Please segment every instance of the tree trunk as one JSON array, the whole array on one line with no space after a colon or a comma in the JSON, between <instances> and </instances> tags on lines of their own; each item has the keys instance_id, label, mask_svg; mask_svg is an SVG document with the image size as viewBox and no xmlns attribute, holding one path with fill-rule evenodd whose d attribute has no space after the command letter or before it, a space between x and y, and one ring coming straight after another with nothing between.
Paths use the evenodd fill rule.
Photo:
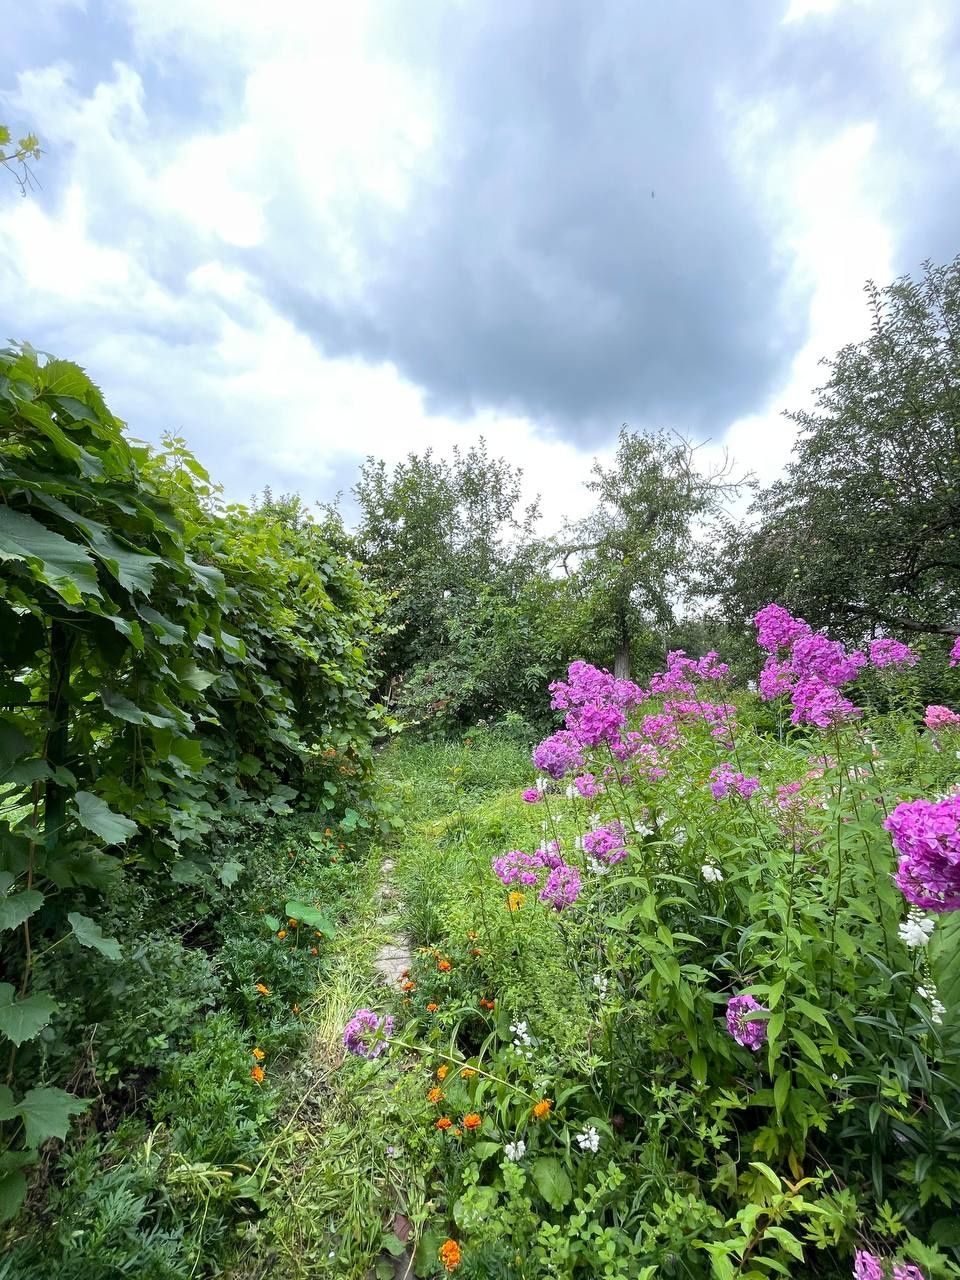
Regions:
<instances>
[{"instance_id":1,"label":"tree trunk","mask_svg":"<svg viewBox=\"0 0 960 1280\"><path fill-rule=\"evenodd\" d=\"M628 624L625 612L620 612L618 616L619 632L619 638L614 659L614 676L619 679L628 679L630 672L630 641Z\"/></svg>"}]
</instances>

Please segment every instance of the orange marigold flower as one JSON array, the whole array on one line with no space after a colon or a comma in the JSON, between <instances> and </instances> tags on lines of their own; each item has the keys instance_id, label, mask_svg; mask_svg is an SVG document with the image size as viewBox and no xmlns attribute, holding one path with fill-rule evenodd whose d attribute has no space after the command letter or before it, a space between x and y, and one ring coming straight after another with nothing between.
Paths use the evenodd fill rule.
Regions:
<instances>
[{"instance_id":1,"label":"orange marigold flower","mask_svg":"<svg viewBox=\"0 0 960 1280\"><path fill-rule=\"evenodd\" d=\"M428 1091L426 1096L428 1101L433 1104L440 1102L444 1097L443 1091L438 1087L433 1087Z\"/></svg>"},{"instance_id":2,"label":"orange marigold flower","mask_svg":"<svg viewBox=\"0 0 960 1280\"><path fill-rule=\"evenodd\" d=\"M316 932L315 930L315 937L319 938L323 936L323 935L321 931L317 930Z\"/></svg>"},{"instance_id":3,"label":"orange marigold flower","mask_svg":"<svg viewBox=\"0 0 960 1280\"><path fill-rule=\"evenodd\" d=\"M462 1254L459 1244L454 1239L447 1239L440 1248L439 1253L439 1258L445 1269L448 1273L452 1272L460 1265Z\"/></svg>"},{"instance_id":4,"label":"orange marigold flower","mask_svg":"<svg viewBox=\"0 0 960 1280\"><path fill-rule=\"evenodd\" d=\"M441 1116L436 1122L435 1126L438 1130L445 1131L451 1128L452 1124L452 1120L446 1116Z\"/></svg>"},{"instance_id":5,"label":"orange marigold flower","mask_svg":"<svg viewBox=\"0 0 960 1280\"><path fill-rule=\"evenodd\" d=\"M281 940L285 939L287 935L287 931L282 929L277 932L276 937Z\"/></svg>"},{"instance_id":6,"label":"orange marigold flower","mask_svg":"<svg viewBox=\"0 0 960 1280\"><path fill-rule=\"evenodd\" d=\"M482 1126L482 1117L476 1113L468 1113L463 1118L463 1125L466 1130L474 1131Z\"/></svg>"},{"instance_id":7,"label":"orange marigold flower","mask_svg":"<svg viewBox=\"0 0 960 1280\"><path fill-rule=\"evenodd\" d=\"M439 1080L443 1081L448 1074L449 1068L446 1064L442 1064L437 1070L436 1075Z\"/></svg>"},{"instance_id":8,"label":"orange marigold flower","mask_svg":"<svg viewBox=\"0 0 960 1280\"><path fill-rule=\"evenodd\" d=\"M432 1013L436 1012L438 1009L438 1004L431 1002L426 1005L426 1011Z\"/></svg>"},{"instance_id":9,"label":"orange marigold flower","mask_svg":"<svg viewBox=\"0 0 960 1280\"><path fill-rule=\"evenodd\" d=\"M521 892L515 891L508 894L508 908L512 913L518 910L525 904L525 895Z\"/></svg>"},{"instance_id":10,"label":"orange marigold flower","mask_svg":"<svg viewBox=\"0 0 960 1280\"><path fill-rule=\"evenodd\" d=\"M261 1085L265 1077L265 1071L261 1066L257 1065L251 1068L250 1074L254 1081L259 1085Z\"/></svg>"},{"instance_id":11,"label":"orange marigold flower","mask_svg":"<svg viewBox=\"0 0 960 1280\"><path fill-rule=\"evenodd\" d=\"M537 1120L545 1118L549 1114L553 1104L551 1099L542 1099L536 1103L532 1109L532 1114Z\"/></svg>"},{"instance_id":12,"label":"orange marigold flower","mask_svg":"<svg viewBox=\"0 0 960 1280\"><path fill-rule=\"evenodd\" d=\"M416 984L409 979L401 983L401 990L404 992L409 993L416 990Z\"/></svg>"},{"instance_id":13,"label":"orange marigold flower","mask_svg":"<svg viewBox=\"0 0 960 1280\"><path fill-rule=\"evenodd\" d=\"M482 955L482 951L476 948L472 948L470 952L471 956L478 957Z\"/></svg>"},{"instance_id":14,"label":"orange marigold flower","mask_svg":"<svg viewBox=\"0 0 960 1280\"><path fill-rule=\"evenodd\" d=\"M252 1054L258 1062L262 1062L265 1058L265 1053L260 1047L256 1047L252 1050Z\"/></svg>"},{"instance_id":15,"label":"orange marigold flower","mask_svg":"<svg viewBox=\"0 0 960 1280\"><path fill-rule=\"evenodd\" d=\"M319 953L318 948L314 946L310 948L310 954L316 957Z\"/></svg>"},{"instance_id":16,"label":"orange marigold flower","mask_svg":"<svg viewBox=\"0 0 960 1280\"><path fill-rule=\"evenodd\" d=\"M461 1073L464 1078L471 1078L477 1074L475 1070L468 1067L464 1067Z\"/></svg>"},{"instance_id":17,"label":"orange marigold flower","mask_svg":"<svg viewBox=\"0 0 960 1280\"><path fill-rule=\"evenodd\" d=\"M495 1001L485 998L481 998L479 1003L481 1008L492 1010L495 1006Z\"/></svg>"},{"instance_id":18,"label":"orange marigold flower","mask_svg":"<svg viewBox=\"0 0 960 1280\"><path fill-rule=\"evenodd\" d=\"M288 924L292 927L297 927L299 922L296 918L288 918Z\"/></svg>"},{"instance_id":19,"label":"orange marigold flower","mask_svg":"<svg viewBox=\"0 0 960 1280\"><path fill-rule=\"evenodd\" d=\"M442 972L449 972L452 967L451 962L446 958L438 960L438 970Z\"/></svg>"},{"instance_id":20,"label":"orange marigold flower","mask_svg":"<svg viewBox=\"0 0 960 1280\"><path fill-rule=\"evenodd\" d=\"M454 1138L462 1138L462 1132L459 1127L454 1127L450 1132Z\"/></svg>"},{"instance_id":21,"label":"orange marigold flower","mask_svg":"<svg viewBox=\"0 0 960 1280\"><path fill-rule=\"evenodd\" d=\"M255 988L260 994L265 995L270 994L270 989L266 985L261 982L257 983Z\"/></svg>"}]
</instances>

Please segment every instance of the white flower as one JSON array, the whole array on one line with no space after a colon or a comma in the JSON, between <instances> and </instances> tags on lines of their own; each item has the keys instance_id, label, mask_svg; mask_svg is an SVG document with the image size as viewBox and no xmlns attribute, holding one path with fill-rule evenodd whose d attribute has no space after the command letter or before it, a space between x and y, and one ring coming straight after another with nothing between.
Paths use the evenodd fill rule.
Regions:
<instances>
[{"instance_id":1,"label":"white flower","mask_svg":"<svg viewBox=\"0 0 960 1280\"><path fill-rule=\"evenodd\" d=\"M596 858L591 855L587 864L588 868L593 874L600 875L607 874L610 870L610 866L601 862Z\"/></svg>"},{"instance_id":2,"label":"white flower","mask_svg":"<svg viewBox=\"0 0 960 1280\"><path fill-rule=\"evenodd\" d=\"M513 1043L515 1047L519 1048L528 1046L532 1043L531 1038L528 1033L528 1025L526 1021L520 1021L511 1025L510 1030L514 1038Z\"/></svg>"},{"instance_id":3,"label":"white flower","mask_svg":"<svg viewBox=\"0 0 960 1280\"><path fill-rule=\"evenodd\" d=\"M596 826L600 824L601 820L601 815L598 813L594 813L589 816L589 821L592 826Z\"/></svg>"},{"instance_id":4,"label":"white flower","mask_svg":"<svg viewBox=\"0 0 960 1280\"><path fill-rule=\"evenodd\" d=\"M588 1126L584 1131L576 1136L576 1140L582 1151L590 1151L596 1153L599 1147L600 1137L596 1128L592 1126Z\"/></svg>"},{"instance_id":5,"label":"white flower","mask_svg":"<svg viewBox=\"0 0 960 1280\"><path fill-rule=\"evenodd\" d=\"M518 1141L505 1143L504 1152L507 1159L513 1162L519 1162L524 1156L526 1149L525 1141L521 1139L516 1140Z\"/></svg>"},{"instance_id":6,"label":"white flower","mask_svg":"<svg viewBox=\"0 0 960 1280\"><path fill-rule=\"evenodd\" d=\"M678 845L684 844L686 840L686 832L681 829L672 837L673 842Z\"/></svg>"},{"instance_id":7,"label":"white flower","mask_svg":"<svg viewBox=\"0 0 960 1280\"><path fill-rule=\"evenodd\" d=\"M578 851L583 851L583 837L579 835L574 838L574 848Z\"/></svg>"},{"instance_id":8,"label":"white flower","mask_svg":"<svg viewBox=\"0 0 960 1280\"><path fill-rule=\"evenodd\" d=\"M604 1001L607 997L609 985L608 978L600 973L593 975L593 983L600 1001Z\"/></svg>"},{"instance_id":9,"label":"white flower","mask_svg":"<svg viewBox=\"0 0 960 1280\"><path fill-rule=\"evenodd\" d=\"M912 910L905 921L900 924L898 930L901 939L907 947L912 949L925 947L935 926L935 921L918 911Z\"/></svg>"},{"instance_id":10,"label":"white flower","mask_svg":"<svg viewBox=\"0 0 960 1280\"><path fill-rule=\"evenodd\" d=\"M572 784L569 784L566 789L565 795L568 800L572 800L576 798L578 794L576 787Z\"/></svg>"},{"instance_id":11,"label":"white flower","mask_svg":"<svg viewBox=\"0 0 960 1280\"><path fill-rule=\"evenodd\" d=\"M653 828L646 824L642 823L638 823L634 824L634 833L642 838L653 834Z\"/></svg>"},{"instance_id":12,"label":"white flower","mask_svg":"<svg viewBox=\"0 0 960 1280\"><path fill-rule=\"evenodd\" d=\"M549 782L548 778L542 775L538 775L535 781L535 787L538 792L543 793L547 788Z\"/></svg>"},{"instance_id":13,"label":"white flower","mask_svg":"<svg viewBox=\"0 0 960 1280\"><path fill-rule=\"evenodd\" d=\"M541 823L542 830L545 832L549 829L549 820L542 820Z\"/></svg>"},{"instance_id":14,"label":"white flower","mask_svg":"<svg viewBox=\"0 0 960 1280\"><path fill-rule=\"evenodd\" d=\"M708 883L719 883L723 881L723 875L719 868L711 864L704 864L701 868L701 874L704 880Z\"/></svg>"}]
</instances>

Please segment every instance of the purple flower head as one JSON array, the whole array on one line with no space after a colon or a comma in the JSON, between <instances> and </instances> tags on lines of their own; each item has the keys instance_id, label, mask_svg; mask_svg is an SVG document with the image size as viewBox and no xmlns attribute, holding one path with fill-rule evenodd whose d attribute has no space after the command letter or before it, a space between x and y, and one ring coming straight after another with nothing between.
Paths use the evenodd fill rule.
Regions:
<instances>
[{"instance_id":1,"label":"purple flower head","mask_svg":"<svg viewBox=\"0 0 960 1280\"><path fill-rule=\"evenodd\" d=\"M815 677L828 684L836 686L854 680L867 662L867 656L859 650L848 653L840 642L831 640L821 633L813 633L799 638L794 642L791 655L791 667L798 677Z\"/></svg>"},{"instance_id":2,"label":"purple flower head","mask_svg":"<svg viewBox=\"0 0 960 1280\"><path fill-rule=\"evenodd\" d=\"M912 666L919 660L906 643L889 638L881 638L869 642L870 664L876 668Z\"/></svg>"},{"instance_id":3,"label":"purple flower head","mask_svg":"<svg viewBox=\"0 0 960 1280\"><path fill-rule=\"evenodd\" d=\"M952 667L957 666L960 662L960 636L958 636L955 641L952 648L949 659L949 665Z\"/></svg>"},{"instance_id":4,"label":"purple flower head","mask_svg":"<svg viewBox=\"0 0 960 1280\"><path fill-rule=\"evenodd\" d=\"M523 801L530 804L539 803L542 797L540 791L535 788L527 788L522 793L522 797Z\"/></svg>"},{"instance_id":5,"label":"purple flower head","mask_svg":"<svg viewBox=\"0 0 960 1280\"><path fill-rule=\"evenodd\" d=\"M771 603L755 615L754 621L757 628L757 644L769 653L774 654L781 648L790 648L796 639L809 634L811 629L803 619L795 618L781 606Z\"/></svg>"},{"instance_id":6,"label":"purple flower head","mask_svg":"<svg viewBox=\"0 0 960 1280\"><path fill-rule=\"evenodd\" d=\"M550 905L559 912L576 903L581 891L581 880L579 871L576 867L561 863L558 867L553 869L539 895L540 900Z\"/></svg>"},{"instance_id":7,"label":"purple flower head","mask_svg":"<svg viewBox=\"0 0 960 1280\"><path fill-rule=\"evenodd\" d=\"M595 746L602 742L613 743L619 739L620 732L626 723L623 711L617 706L589 703L581 708L568 711L565 722L568 730L585 746Z\"/></svg>"},{"instance_id":8,"label":"purple flower head","mask_svg":"<svg viewBox=\"0 0 960 1280\"><path fill-rule=\"evenodd\" d=\"M761 698L766 701L770 701L783 693L787 692L792 688L796 678L789 661L782 661L771 654L767 659L760 673L758 685Z\"/></svg>"},{"instance_id":9,"label":"purple flower head","mask_svg":"<svg viewBox=\"0 0 960 1280\"><path fill-rule=\"evenodd\" d=\"M587 833L583 837L583 847L586 852L607 865L613 865L627 856L624 828L619 821L615 821Z\"/></svg>"},{"instance_id":10,"label":"purple flower head","mask_svg":"<svg viewBox=\"0 0 960 1280\"><path fill-rule=\"evenodd\" d=\"M559 850L559 844L555 839L539 847L535 855L539 860L542 867L549 869L555 869L563 865L563 860Z\"/></svg>"},{"instance_id":11,"label":"purple flower head","mask_svg":"<svg viewBox=\"0 0 960 1280\"><path fill-rule=\"evenodd\" d=\"M568 682L556 681L549 686L552 695L551 708L567 711L584 707L591 703L598 706L610 706L624 709L637 705L647 697L645 691L631 681L616 678L609 673L582 661L576 661L568 667Z\"/></svg>"},{"instance_id":12,"label":"purple flower head","mask_svg":"<svg viewBox=\"0 0 960 1280\"><path fill-rule=\"evenodd\" d=\"M701 679L721 679L729 673L729 664L719 661L719 655L714 651L708 651L696 664L696 672Z\"/></svg>"},{"instance_id":13,"label":"purple flower head","mask_svg":"<svg viewBox=\"0 0 960 1280\"><path fill-rule=\"evenodd\" d=\"M881 1260L876 1255L864 1250L855 1252L853 1274L855 1280L884 1280Z\"/></svg>"},{"instance_id":14,"label":"purple flower head","mask_svg":"<svg viewBox=\"0 0 960 1280\"><path fill-rule=\"evenodd\" d=\"M743 773L735 771L729 762L725 762L711 770L711 792L716 800L724 799L733 791L745 799L749 799L760 786L759 779L746 777Z\"/></svg>"},{"instance_id":15,"label":"purple flower head","mask_svg":"<svg viewBox=\"0 0 960 1280\"><path fill-rule=\"evenodd\" d=\"M584 798L591 799L600 793L601 787L597 782L593 774L587 773L574 778L573 783L580 795Z\"/></svg>"},{"instance_id":16,"label":"purple flower head","mask_svg":"<svg viewBox=\"0 0 960 1280\"><path fill-rule=\"evenodd\" d=\"M893 1280L926 1280L924 1274L919 1268L912 1264L899 1263L894 1265L892 1274Z\"/></svg>"},{"instance_id":17,"label":"purple flower head","mask_svg":"<svg viewBox=\"0 0 960 1280\"><path fill-rule=\"evenodd\" d=\"M896 807L884 823L900 856L894 880L908 901L916 906L939 913L960 910L960 796L953 796L940 801L916 800L902 803Z\"/></svg>"},{"instance_id":18,"label":"purple flower head","mask_svg":"<svg viewBox=\"0 0 960 1280\"><path fill-rule=\"evenodd\" d=\"M381 1019L370 1009L359 1009L347 1024L343 1033L343 1043L348 1052L369 1059L377 1058L386 1048L389 1039L394 1033L394 1018L389 1015Z\"/></svg>"},{"instance_id":19,"label":"purple flower head","mask_svg":"<svg viewBox=\"0 0 960 1280\"><path fill-rule=\"evenodd\" d=\"M769 1012L766 1008L759 1004L751 995L739 995L731 998L727 1003L726 1020L728 1032L738 1044L756 1051L767 1041L767 1025L765 1021L751 1020L749 1014L755 1012Z\"/></svg>"},{"instance_id":20,"label":"purple flower head","mask_svg":"<svg viewBox=\"0 0 960 1280\"><path fill-rule=\"evenodd\" d=\"M529 886L537 883L543 863L537 854L532 855L520 850L512 850L492 860L492 869L504 886L508 887L516 881Z\"/></svg>"},{"instance_id":21,"label":"purple flower head","mask_svg":"<svg viewBox=\"0 0 960 1280\"><path fill-rule=\"evenodd\" d=\"M811 723L823 729L860 715L860 710L840 694L834 686L815 675L809 675L799 680L792 693L793 710L791 716L792 724Z\"/></svg>"},{"instance_id":22,"label":"purple flower head","mask_svg":"<svg viewBox=\"0 0 960 1280\"><path fill-rule=\"evenodd\" d=\"M676 723L672 715L668 714L651 715L644 716L640 726L640 731L643 737L659 746L670 748L678 745L680 738Z\"/></svg>"},{"instance_id":23,"label":"purple flower head","mask_svg":"<svg viewBox=\"0 0 960 1280\"><path fill-rule=\"evenodd\" d=\"M533 751L533 764L556 780L563 778L567 773L582 769L585 764L578 739L569 730L561 730L542 741Z\"/></svg>"}]
</instances>

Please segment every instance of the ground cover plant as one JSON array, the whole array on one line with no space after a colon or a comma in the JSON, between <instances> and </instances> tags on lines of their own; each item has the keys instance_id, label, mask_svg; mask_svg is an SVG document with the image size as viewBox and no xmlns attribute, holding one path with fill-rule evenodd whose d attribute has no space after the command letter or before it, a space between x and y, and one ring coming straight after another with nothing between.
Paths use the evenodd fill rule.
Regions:
<instances>
[{"instance_id":1,"label":"ground cover plant","mask_svg":"<svg viewBox=\"0 0 960 1280\"><path fill-rule=\"evenodd\" d=\"M889 637L851 651L772 604L756 617L762 667L758 694L730 691L725 664L713 653L695 661L676 651L643 688L579 662L550 690L565 726L537 745L526 787L508 750L513 788L463 794L478 738L463 746L447 778L450 810L400 862L417 953L393 1009L359 1009L343 1033L361 1083L400 1060L417 1064L443 1190L418 1252L419 1275L605 1277L800 1275L915 1278L959 1275L960 929L960 715L945 707L916 705L911 648ZM941 652L945 670L960 658L960 644Z\"/></svg>"}]
</instances>

